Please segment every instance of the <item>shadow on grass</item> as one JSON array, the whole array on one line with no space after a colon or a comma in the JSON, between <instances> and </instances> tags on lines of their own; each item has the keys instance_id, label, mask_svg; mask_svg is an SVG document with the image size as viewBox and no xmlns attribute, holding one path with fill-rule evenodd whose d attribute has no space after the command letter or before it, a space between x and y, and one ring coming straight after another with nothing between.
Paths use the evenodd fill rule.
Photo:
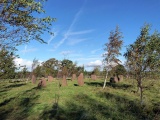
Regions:
<instances>
[{"instance_id":1,"label":"shadow on grass","mask_svg":"<svg viewBox=\"0 0 160 120\"><path fill-rule=\"evenodd\" d=\"M14 83L14 84L7 86L4 88L9 88L20 87L26 85L25 83L18 84Z\"/></svg>"},{"instance_id":2,"label":"shadow on grass","mask_svg":"<svg viewBox=\"0 0 160 120\"><path fill-rule=\"evenodd\" d=\"M114 115L115 112L113 108L109 106L105 106L107 105L103 103L94 99L87 95L83 94L79 94L70 99L75 101L66 101L65 106L65 108L60 108L59 106L55 113L53 106L50 110L44 111L43 112L39 118L43 120L48 118L45 116L48 116L49 120L55 119L56 120L94 120L103 119L108 120L106 119L119 120L124 120L124 118L120 113L118 117ZM54 107L54 104L53 105Z\"/></svg>"},{"instance_id":3,"label":"shadow on grass","mask_svg":"<svg viewBox=\"0 0 160 120\"><path fill-rule=\"evenodd\" d=\"M155 118L155 114L157 114L158 113L154 113L153 109L148 107L149 106L140 106L139 101L133 101L129 99L124 96L119 96L111 93L103 92L99 92L98 94L97 92L97 97L106 100L105 102L101 102L97 99L95 99L85 94L79 94L71 98L70 97L70 101L66 101L65 105L66 106L62 108L62 107L58 105L58 102L54 102L51 109L50 107L49 107L45 109L44 110L39 117L39 119L44 120L54 120L52 119L59 120L100 120L98 119L107 120L109 119L114 120L129 120L127 119L134 120L154 120ZM109 102L108 103L108 104L105 103Z\"/></svg>"},{"instance_id":4,"label":"shadow on grass","mask_svg":"<svg viewBox=\"0 0 160 120\"><path fill-rule=\"evenodd\" d=\"M85 82L86 85L98 87L103 87L103 82Z\"/></svg>"},{"instance_id":5,"label":"shadow on grass","mask_svg":"<svg viewBox=\"0 0 160 120\"><path fill-rule=\"evenodd\" d=\"M13 98L7 99L3 101L0 105L0 120L12 119L15 120L27 119L27 118L29 115L29 113L31 110L36 104L35 102L38 100L39 96L39 95L36 94L37 90L36 92L35 88L32 88L32 89L24 91L22 94L19 94Z\"/></svg>"},{"instance_id":6,"label":"shadow on grass","mask_svg":"<svg viewBox=\"0 0 160 120\"><path fill-rule=\"evenodd\" d=\"M0 102L0 107L1 107L7 104L11 101L15 99L14 97L12 98L11 98L4 100L1 104Z\"/></svg>"},{"instance_id":7,"label":"shadow on grass","mask_svg":"<svg viewBox=\"0 0 160 120\"><path fill-rule=\"evenodd\" d=\"M133 86L128 84L122 83L115 83L107 82L106 84L106 88L107 86L110 87L111 87L119 89L127 89L133 87Z\"/></svg>"},{"instance_id":8,"label":"shadow on grass","mask_svg":"<svg viewBox=\"0 0 160 120\"><path fill-rule=\"evenodd\" d=\"M52 119L53 118L60 119L58 115L58 111L62 108L59 107L59 102L58 104L59 100L59 95L56 95L55 93L55 100L53 104L51 109L47 109L49 108L47 106L42 113L40 115L40 119L45 120Z\"/></svg>"},{"instance_id":9,"label":"shadow on grass","mask_svg":"<svg viewBox=\"0 0 160 120\"><path fill-rule=\"evenodd\" d=\"M107 82L106 85L106 87L110 87L118 89L127 89L132 87L134 86L123 83L115 83ZM90 86L101 87L103 87L103 84L105 83L101 82L86 82L84 83Z\"/></svg>"},{"instance_id":10,"label":"shadow on grass","mask_svg":"<svg viewBox=\"0 0 160 120\"><path fill-rule=\"evenodd\" d=\"M78 84L74 84L74 86L80 86Z\"/></svg>"},{"instance_id":11,"label":"shadow on grass","mask_svg":"<svg viewBox=\"0 0 160 120\"><path fill-rule=\"evenodd\" d=\"M154 112L154 109L155 105L154 107L150 107L146 104L141 105L139 100L137 101L130 100L124 96L119 96L121 95L114 94L107 92L100 92L99 91L98 96L103 97L105 97L107 100L114 101L117 106L116 106L119 112L131 115L132 116L136 119L151 120L155 119L155 115L158 114Z\"/></svg>"}]
</instances>

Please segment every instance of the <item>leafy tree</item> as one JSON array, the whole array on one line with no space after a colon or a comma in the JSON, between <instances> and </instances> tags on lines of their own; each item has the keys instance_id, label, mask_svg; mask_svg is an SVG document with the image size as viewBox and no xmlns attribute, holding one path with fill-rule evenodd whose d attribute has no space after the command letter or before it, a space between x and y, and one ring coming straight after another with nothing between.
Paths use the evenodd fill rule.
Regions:
<instances>
[{"instance_id":1,"label":"leafy tree","mask_svg":"<svg viewBox=\"0 0 160 120\"><path fill-rule=\"evenodd\" d=\"M137 81L138 91L140 90L140 100L142 104L143 93L143 90L142 81L145 77L145 71L155 71L155 72L159 70L160 66L160 35L159 33L155 31L152 35L149 35L150 26L148 25L142 26L140 34L136 41L127 48L127 52L123 55L126 57L128 66L133 72L132 72L134 75Z\"/></svg>"},{"instance_id":2,"label":"leafy tree","mask_svg":"<svg viewBox=\"0 0 160 120\"><path fill-rule=\"evenodd\" d=\"M75 68L76 70L76 74L79 75L80 73L84 73L84 66L77 66Z\"/></svg>"},{"instance_id":3,"label":"leafy tree","mask_svg":"<svg viewBox=\"0 0 160 120\"><path fill-rule=\"evenodd\" d=\"M45 75L48 75L46 76L51 75L56 76L59 68L59 66L58 62L59 64L58 60L54 59L56 58L52 58L42 63L43 66L42 70L43 68L45 72Z\"/></svg>"},{"instance_id":4,"label":"leafy tree","mask_svg":"<svg viewBox=\"0 0 160 120\"><path fill-rule=\"evenodd\" d=\"M25 66L24 65L21 71L22 77L22 78L26 78L28 71L27 72L27 67Z\"/></svg>"},{"instance_id":5,"label":"leafy tree","mask_svg":"<svg viewBox=\"0 0 160 120\"><path fill-rule=\"evenodd\" d=\"M44 9L43 8L43 3L47 0L1 0L0 3L0 48L4 47L8 49L9 48L13 49L16 47L15 46L34 40L38 41L42 43L46 43L45 42L42 38L41 35L47 32L51 34L53 34L50 30L51 26L53 21L55 21L55 18L47 17L41 18L37 16L40 14L45 13Z\"/></svg>"},{"instance_id":6,"label":"leafy tree","mask_svg":"<svg viewBox=\"0 0 160 120\"><path fill-rule=\"evenodd\" d=\"M4 79L8 79L16 77L15 76L15 74L16 66L14 61L15 57L14 53L6 50L7 49L1 49L0 52L0 78Z\"/></svg>"},{"instance_id":7,"label":"leafy tree","mask_svg":"<svg viewBox=\"0 0 160 120\"><path fill-rule=\"evenodd\" d=\"M111 70L115 65L119 64L120 60L117 57L122 54L119 51L121 48L123 42L122 39L123 38L118 26L117 26L115 30L116 31L111 31L110 34L109 39L108 37L109 41L109 42L105 44L105 46L104 51L105 49L105 54L103 54L104 59L103 62L104 65L106 70L106 73L104 82L103 89L105 88L108 75L109 70Z\"/></svg>"},{"instance_id":8,"label":"leafy tree","mask_svg":"<svg viewBox=\"0 0 160 120\"><path fill-rule=\"evenodd\" d=\"M30 74L34 75L34 69L36 69L36 68L39 64L39 63L38 59L34 58L32 64L31 71L33 72Z\"/></svg>"},{"instance_id":9,"label":"leafy tree","mask_svg":"<svg viewBox=\"0 0 160 120\"><path fill-rule=\"evenodd\" d=\"M92 74L97 75L97 76L100 75L100 68L99 67L95 67L92 72Z\"/></svg>"},{"instance_id":10,"label":"leafy tree","mask_svg":"<svg viewBox=\"0 0 160 120\"><path fill-rule=\"evenodd\" d=\"M113 75L114 73L115 76L122 75L126 75L126 70L124 66L120 64L116 66L110 71L112 74Z\"/></svg>"},{"instance_id":11,"label":"leafy tree","mask_svg":"<svg viewBox=\"0 0 160 120\"><path fill-rule=\"evenodd\" d=\"M61 66L62 74L66 76L70 76L76 71L75 66L76 68L76 64L74 64L71 60L65 59L61 61Z\"/></svg>"},{"instance_id":12,"label":"leafy tree","mask_svg":"<svg viewBox=\"0 0 160 120\"><path fill-rule=\"evenodd\" d=\"M37 77L41 77L45 75L43 69L43 67L39 65L38 64L34 70L33 69L33 74Z\"/></svg>"}]
</instances>

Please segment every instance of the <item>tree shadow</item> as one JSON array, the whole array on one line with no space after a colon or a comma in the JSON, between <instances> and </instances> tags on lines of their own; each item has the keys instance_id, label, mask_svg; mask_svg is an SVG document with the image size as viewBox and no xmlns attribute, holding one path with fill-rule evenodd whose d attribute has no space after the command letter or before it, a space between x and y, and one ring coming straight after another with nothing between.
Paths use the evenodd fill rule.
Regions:
<instances>
[{"instance_id":1,"label":"tree shadow","mask_svg":"<svg viewBox=\"0 0 160 120\"><path fill-rule=\"evenodd\" d=\"M124 89L125 90L126 89L134 87L133 86L128 84L122 83L116 83L106 82L106 87L111 87L117 89ZM96 82L86 82L84 83L90 86L99 87L103 87L104 82L98 82L94 81Z\"/></svg>"},{"instance_id":2,"label":"tree shadow","mask_svg":"<svg viewBox=\"0 0 160 120\"><path fill-rule=\"evenodd\" d=\"M103 103L92 98L85 94L78 94L72 98L70 98L77 102L70 101L66 101L65 106L65 108L58 107L58 110L53 107L49 110L44 110L40 117L40 119L45 119L54 120L52 119L59 120L97 120L100 115L104 117L101 119L113 119L117 120L116 118L117 117L113 115L114 112L112 108L109 106L104 105ZM119 120L123 120L123 117L120 119ZM55 103L52 105L55 106Z\"/></svg>"},{"instance_id":3,"label":"tree shadow","mask_svg":"<svg viewBox=\"0 0 160 120\"><path fill-rule=\"evenodd\" d=\"M149 108L148 105L144 105L146 104L142 105L141 106L140 101L135 101L131 100L126 97L121 95L122 96L114 94L107 92L100 92L97 94L101 97L105 97L107 100L114 101L115 101L116 105L117 103L117 108L119 112L124 113L130 114L131 115L135 117L133 118L147 120L154 119L155 115L154 117L155 114L153 110L153 108Z\"/></svg>"},{"instance_id":4,"label":"tree shadow","mask_svg":"<svg viewBox=\"0 0 160 120\"><path fill-rule=\"evenodd\" d=\"M74 84L74 86L80 86L78 84Z\"/></svg>"},{"instance_id":5,"label":"tree shadow","mask_svg":"<svg viewBox=\"0 0 160 120\"><path fill-rule=\"evenodd\" d=\"M119 96L119 95L106 92L99 92L98 91L97 96L99 99L106 99L106 102L109 102L109 104L104 104L104 102L100 101L99 100L85 94L78 94L73 97L69 100L65 102L64 107L59 106L58 102L54 102L51 108L49 107L48 107L45 109L44 110L39 117L39 119L46 120L96 120L101 119L108 120L106 119L119 120L129 120L127 119L138 120L142 119L145 120L151 120L155 118L155 113L153 113L153 110L144 105L145 106L141 106L139 102L131 100L128 98L124 96ZM108 105L111 104L113 105Z\"/></svg>"},{"instance_id":6,"label":"tree shadow","mask_svg":"<svg viewBox=\"0 0 160 120\"><path fill-rule=\"evenodd\" d=\"M110 87L118 89L123 89L124 90L130 88L134 87L132 86L134 85L130 85L125 83L115 83L107 82L106 85L106 87Z\"/></svg>"},{"instance_id":7,"label":"tree shadow","mask_svg":"<svg viewBox=\"0 0 160 120\"><path fill-rule=\"evenodd\" d=\"M27 119L27 118L29 115L29 113L31 110L36 104L36 102L40 96L36 94L36 92L35 88L32 88L32 89L24 91L23 93L17 95L13 98L8 99L4 100L5 101L0 104L0 118L1 120L12 119L16 120Z\"/></svg>"},{"instance_id":8,"label":"tree shadow","mask_svg":"<svg viewBox=\"0 0 160 120\"><path fill-rule=\"evenodd\" d=\"M22 83L20 84L12 84L8 86L4 87L6 88L10 88L19 87L26 85L26 83Z\"/></svg>"},{"instance_id":9,"label":"tree shadow","mask_svg":"<svg viewBox=\"0 0 160 120\"><path fill-rule=\"evenodd\" d=\"M90 86L101 87L103 86L103 82L86 82L84 83Z\"/></svg>"},{"instance_id":10,"label":"tree shadow","mask_svg":"<svg viewBox=\"0 0 160 120\"><path fill-rule=\"evenodd\" d=\"M45 107L43 112L40 114L40 118L38 119L47 120L49 120L47 119L52 120L54 118L58 120L62 120L62 118L60 118L59 113L59 111L63 111L59 106L59 95L55 94L55 100L53 104L51 109L48 108L50 107Z\"/></svg>"},{"instance_id":11,"label":"tree shadow","mask_svg":"<svg viewBox=\"0 0 160 120\"><path fill-rule=\"evenodd\" d=\"M15 97L11 98L4 100L1 104L0 102L0 107L5 105L9 103L10 101L15 99Z\"/></svg>"}]
</instances>

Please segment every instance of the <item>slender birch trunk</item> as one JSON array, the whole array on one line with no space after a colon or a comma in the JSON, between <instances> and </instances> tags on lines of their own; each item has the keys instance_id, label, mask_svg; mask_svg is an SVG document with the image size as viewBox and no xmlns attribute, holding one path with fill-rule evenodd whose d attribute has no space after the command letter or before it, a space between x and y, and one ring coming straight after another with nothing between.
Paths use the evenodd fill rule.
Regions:
<instances>
[{"instance_id":1,"label":"slender birch trunk","mask_svg":"<svg viewBox=\"0 0 160 120\"><path fill-rule=\"evenodd\" d=\"M105 82L104 80L103 90L105 88L107 80L108 74L108 70L106 73Z\"/></svg>"}]
</instances>

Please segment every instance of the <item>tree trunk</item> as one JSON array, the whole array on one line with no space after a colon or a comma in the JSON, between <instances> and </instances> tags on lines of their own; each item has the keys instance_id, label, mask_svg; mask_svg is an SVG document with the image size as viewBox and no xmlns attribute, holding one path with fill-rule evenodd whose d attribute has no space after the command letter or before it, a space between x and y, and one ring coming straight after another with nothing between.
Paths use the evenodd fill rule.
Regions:
<instances>
[{"instance_id":1,"label":"tree trunk","mask_svg":"<svg viewBox=\"0 0 160 120\"><path fill-rule=\"evenodd\" d=\"M104 80L103 90L105 88L107 80L108 74L108 70L106 73L105 82Z\"/></svg>"},{"instance_id":2,"label":"tree trunk","mask_svg":"<svg viewBox=\"0 0 160 120\"><path fill-rule=\"evenodd\" d=\"M138 88L137 92L140 92L140 102L142 105L143 99L143 89L142 84L142 80L141 77L138 81Z\"/></svg>"},{"instance_id":3,"label":"tree trunk","mask_svg":"<svg viewBox=\"0 0 160 120\"><path fill-rule=\"evenodd\" d=\"M143 99L143 94L142 85L142 81L140 79L140 87L139 85L140 91L140 101L142 105Z\"/></svg>"}]
</instances>

